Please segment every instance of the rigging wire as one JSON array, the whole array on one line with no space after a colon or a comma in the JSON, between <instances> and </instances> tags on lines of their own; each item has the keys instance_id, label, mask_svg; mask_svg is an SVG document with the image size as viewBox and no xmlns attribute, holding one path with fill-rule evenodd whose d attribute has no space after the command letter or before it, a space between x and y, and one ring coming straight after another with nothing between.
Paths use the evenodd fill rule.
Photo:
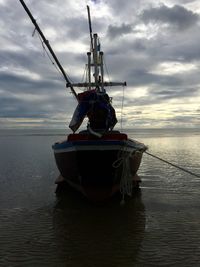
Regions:
<instances>
[{"instance_id":1,"label":"rigging wire","mask_svg":"<svg viewBox=\"0 0 200 267\"><path fill-rule=\"evenodd\" d=\"M41 43L43 50L46 54L52 64L60 75L61 77L62 75L63 80L65 80L62 74L62 73L55 62L52 58L50 54L47 50L45 46L45 44L40 35L36 29L35 27L35 29L32 36L34 36L35 32L36 31L38 35L38 37ZM69 79L71 83L73 83L72 79L68 76L68 80Z\"/></svg>"},{"instance_id":2,"label":"rigging wire","mask_svg":"<svg viewBox=\"0 0 200 267\"><path fill-rule=\"evenodd\" d=\"M32 33L32 37L34 37L36 31L36 27L35 27Z\"/></svg>"},{"instance_id":3,"label":"rigging wire","mask_svg":"<svg viewBox=\"0 0 200 267\"><path fill-rule=\"evenodd\" d=\"M40 40L43 50L46 54L52 64L56 69L58 72L58 73L62 75L61 71L60 71L51 57L46 48L43 41L42 40L42 39L39 34L38 32L37 32L39 40Z\"/></svg>"},{"instance_id":4,"label":"rigging wire","mask_svg":"<svg viewBox=\"0 0 200 267\"><path fill-rule=\"evenodd\" d=\"M110 78L107 66L105 59L105 55L103 58L103 59L105 67L106 72L108 77L108 82L110 82ZM109 88L110 90L110 87Z\"/></svg>"},{"instance_id":5,"label":"rigging wire","mask_svg":"<svg viewBox=\"0 0 200 267\"><path fill-rule=\"evenodd\" d=\"M124 96L125 92L125 87L123 84L122 88L123 88L122 94L122 98L121 111L121 115L120 124L121 130L122 132L123 124L123 114L124 102L124 98L125 94Z\"/></svg>"},{"instance_id":6,"label":"rigging wire","mask_svg":"<svg viewBox=\"0 0 200 267\"><path fill-rule=\"evenodd\" d=\"M123 87L122 95L122 99L121 110L120 125L121 130L122 132L123 124L123 113L124 103L125 91L125 87L123 84L122 89ZM105 56L104 58L104 62L105 68L108 78L108 82L110 82L110 79L108 70L107 65L105 60ZM110 87L109 88L110 90Z\"/></svg>"},{"instance_id":7,"label":"rigging wire","mask_svg":"<svg viewBox=\"0 0 200 267\"><path fill-rule=\"evenodd\" d=\"M176 168L190 174L191 175L196 176L194 177L200 178L200 175L199 175L188 170L175 164L168 161L157 156L150 153L146 151L143 153L145 153L150 156L159 160Z\"/></svg>"},{"instance_id":8,"label":"rigging wire","mask_svg":"<svg viewBox=\"0 0 200 267\"><path fill-rule=\"evenodd\" d=\"M87 65L85 65L85 66L82 77L81 81L82 83L86 82L87 84Z\"/></svg>"}]
</instances>

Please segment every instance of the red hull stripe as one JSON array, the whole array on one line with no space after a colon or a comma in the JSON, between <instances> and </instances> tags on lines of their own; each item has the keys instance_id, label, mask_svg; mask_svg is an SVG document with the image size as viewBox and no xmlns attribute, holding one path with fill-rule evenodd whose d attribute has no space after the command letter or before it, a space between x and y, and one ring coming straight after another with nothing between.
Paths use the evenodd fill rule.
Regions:
<instances>
[{"instance_id":1,"label":"red hull stripe","mask_svg":"<svg viewBox=\"0 0 200 267\"><path fill-rule=\"evenodd\" d=\"M92 135L84 134L69 134L68 137L68 141L75 141L92 140L127 140L128 138L126 134L118 133L113 134L115 133L111 134L106 134L104 135L100 138L97 137Z\"/></svg>"}]
</instances>

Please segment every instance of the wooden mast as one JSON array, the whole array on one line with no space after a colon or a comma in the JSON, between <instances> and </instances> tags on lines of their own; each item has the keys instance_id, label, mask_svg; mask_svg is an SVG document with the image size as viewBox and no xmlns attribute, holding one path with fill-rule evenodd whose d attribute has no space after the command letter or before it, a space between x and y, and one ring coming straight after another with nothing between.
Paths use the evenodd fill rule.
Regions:
<instances>
[{"instance_id":1,"label":"wooden mast","mask_svg":"<svg viewBox=\"0 0 200 267\"><path fill-rule=\"evenodd\" d=\"M82 83L73 83L73 86L78 87L87 87L90 91L91 87L99 88L99 90L103 92L104 91L104 87L111 86L126 86L126 82L108 82L104 81L104 70L103 53L100 49L100 45L99 43L98 36L95 32L95 34L92 33L92 26L89 6L87 4L88 21L89 25L90 43L90 52L87 53L88 59L87 70L88 68L88 82ZM93 82L91 81L92 67L94 72L93 75L94 80Z\"/></svg>"}]
</instances>

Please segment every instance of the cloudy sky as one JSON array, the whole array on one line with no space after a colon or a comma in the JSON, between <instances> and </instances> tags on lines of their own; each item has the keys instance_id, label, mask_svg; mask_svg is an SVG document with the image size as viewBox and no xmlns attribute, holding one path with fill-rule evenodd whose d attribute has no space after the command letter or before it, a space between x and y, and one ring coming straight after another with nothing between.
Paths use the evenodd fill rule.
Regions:
<instances>
[{"instance_id":1,"label":"cloudy sky","mask_svg":"<svg viewBox=\"0 0 200 267\"><path fill-rule=\"evenodd\" d=\"M82 81L87 58L86 54L89 49L89 37L86 4L90 6L93 28L93 32L97 32L101 41L101 47L105 55L105 60L108 71L107 78L111 81L126 81L128 86L124 88L124 99L122 116L123 128L200 127L200 0L163 0L159 1L147 0L89 0L25 0L26 3L51 45L69 77L74 82ZM18 0L0 0L0 128L17 127L39 127L62 128L67 127L77 103L73 96L65 86L65 82L61 75L49 59L45 52L32 23ZM117 113L120 127L123 88L119 87L108 88L108 93L113 99L113 104Z\"/></svg>"}]
</instances>

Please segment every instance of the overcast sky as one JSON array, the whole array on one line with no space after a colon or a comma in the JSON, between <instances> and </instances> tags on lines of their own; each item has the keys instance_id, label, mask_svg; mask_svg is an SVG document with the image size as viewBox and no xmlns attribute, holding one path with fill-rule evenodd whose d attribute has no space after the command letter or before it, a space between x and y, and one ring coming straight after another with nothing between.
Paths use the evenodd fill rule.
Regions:
<instances>
[{"instance_id":1,"label":"overcast sky","mask_svg":"<svg viewBox=\"0 0 200 267\"><path fill-rule=\"evenodd\" d=\"M89 50L89 37L86 4L90 6L92 20L93 32L97 32L101 41L101 47L104 52L109 81L126 81L128 86L124 88L124 99L122 116L123 128L200 127L200 0L165 0L161 1L139 0L92 0L88 1L78 0L24 0L47 38L68 75L72 81L78 82L82 81L87 58L86 54ZM29 18L18 0L0 0L0 128L15 127L38 127L67 128L76 104L76 100L65 86L65 82L58 71L48 58ZM120 127L123 88L119 87L108 88L108 93L113 99L113 104L117 113Z\"/></svg>"}]
</instances>

